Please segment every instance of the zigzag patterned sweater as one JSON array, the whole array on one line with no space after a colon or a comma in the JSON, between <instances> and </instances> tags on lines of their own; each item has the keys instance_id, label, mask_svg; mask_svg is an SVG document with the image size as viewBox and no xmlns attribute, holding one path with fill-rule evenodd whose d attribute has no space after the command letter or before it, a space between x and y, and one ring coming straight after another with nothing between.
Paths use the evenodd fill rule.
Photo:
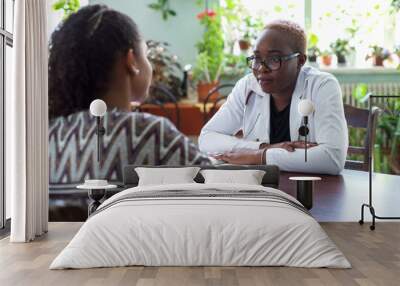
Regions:
<instances>
[{"instance_id":1,"label":"zigzag patterned sweater","mask_svg":"<svg viewBox=\"0 0 400 286\"><path fill-rule=\"evenodd\" d=\"M50 184L60 184L81 183L84 179L95 178L102 178L122 182L123 167L128 164L147 165L196 165L209 164L210 162L206 155L200 152L196 146L185 136L177 130L175 126L166 118L151 115L146 113L132 112L122 112L113 109L105 115L103 121L106 132L101 141L102 160L99 165L97 161L97 148L96 119L87 111L83 111L64 117L58 117L50 121L49 132L49 144Z\"/></svg>"}]
</instances>

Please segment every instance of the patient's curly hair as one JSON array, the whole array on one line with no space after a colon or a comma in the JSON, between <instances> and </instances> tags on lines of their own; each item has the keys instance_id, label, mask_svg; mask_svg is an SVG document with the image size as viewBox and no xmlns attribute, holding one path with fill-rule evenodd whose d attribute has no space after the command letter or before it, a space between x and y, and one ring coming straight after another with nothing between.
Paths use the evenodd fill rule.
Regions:
<instances>
[{"instance_id":1,"label":"patient's curly hair","mask_svg":"<svg viewBox=\"0 0 400 286\"><path fill-rule=\"evenodd\" d=\"M276 20L267 24L264 29L272 29L280 31L284 33L289 41L294 53L295 52L298 52L302 54L306 54L306 34L304 30L301 26L294 22L287 20Z\"/></svg>"},{"instance_id":2,"label":"patient's curly hair","mask_svg":"<svg viewBox=\"0 0 400 286\"><path fill-rule=\"evenodd\" d=\"M141 39L136 24L127 16L104 5L89 5L73 14L58 27L51 37L49 47L49 114L50 118L68 115L83 110L88 110L91 101L102 96L107 90L112 69L118 57L126 53L130 48L137 55Z\"/></svg>"}]
</instances>

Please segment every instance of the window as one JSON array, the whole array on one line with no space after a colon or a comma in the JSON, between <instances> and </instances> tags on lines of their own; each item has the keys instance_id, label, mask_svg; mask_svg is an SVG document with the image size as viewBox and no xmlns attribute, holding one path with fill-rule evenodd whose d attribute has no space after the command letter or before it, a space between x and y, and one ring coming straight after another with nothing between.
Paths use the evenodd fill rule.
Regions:
<instances>
[{"instance_id":1,"label":"window","mask_svg":"<svg viewBox=\"0 0 400 286\"><path fill-rule=\"evenodd\" d=\"M13 66L12 57L13 38L14 6L14 0L0 0L0 228L4 228L6 219L10 217L10 211L9 202L10 195L6 193L4 185L5 175L4 177L5 168L4 157L5 153L4 149L5 138L4 134L5 128L5 124L4 120L5 116L5 99L7 94L11 93L11 79Z\"/></svg>"},{"instance_id":2,"label":"window","mask_svg":"<svg viewBox=\"0 0 400 286\"><path fill-rule=\"evenodd\" d=\"M238 0L243 6L245 11L253 17L261 17L264 24L276 19L288 19L296 22L306 29L308 34L314 33L318 38L318 48L322 51L330 50L330 44L338 39L349 39L350 43L355 49L353 64L358 67L371 66L371 64L365 61L365 57L369 52L370 46L377 45L392 51L396 46L400 46L400 13L393 13L393 9L390 4L393 0L291 0L287 1L281 0L272 0L268 1L260 0ZM221 0L221 4L224 5L225 0ZM396 66L395 62L392 66Z\"/></svg>"},{"instance_id":3,"label":"window","mask_svg":"<svg viewBox=\"0 0 400 286\"><path fill-rule=\"evenodd\" d=\"M267 2L262 0L242 0L243 5L247 8L250 14L254 16L260 15L264 20L265 18L265 23L278 19L291 19L299 24L304 27L304 23L305 19L304 14L304 0L295 0L289 1L275 0L271 0Z\"/></svg>"},{"instance_id":4,"label":"window","mask_svg":"<svg viewBox=\"0 0 400 286\"><path fill-rule=\"evenodd\" d=\"M396 29L395 16L390 13L390 2L379 0L326 0L322 1L312 1L311 31L318 36L319 40L318 45L321 50L327 50L332 42L339 38L350 39L351 45L355 47L357 58L355 62L356 66L371 66L365 60L365 56L368 54L370 45L377 45L392 50L396 43L395 35Z\"/></svg>"}]
</instances>

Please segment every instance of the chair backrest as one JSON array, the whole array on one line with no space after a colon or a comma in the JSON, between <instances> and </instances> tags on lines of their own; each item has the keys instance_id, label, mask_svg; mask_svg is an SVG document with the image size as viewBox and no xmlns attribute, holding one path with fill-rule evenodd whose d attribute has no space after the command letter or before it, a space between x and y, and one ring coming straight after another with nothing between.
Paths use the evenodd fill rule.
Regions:
<instances>
[{"instance_id":1,"label":"chair backrest","mask_svg":"<svg viewBox=\"0 0 400 286\"><path fill-rule=\"evenodd\" d=\"M364 140L363 146L349 146L347 154L350 155L356 154L364 156L362 161L352 160L346 160L345 167L347 169L367 171L369 170L369 163L368 159L369 149L372 153L372 149L374 145L375 139L377 120L379 115L381 111L378 107L374 107L371 109L371 113L366 109L357 108L350 105L344 104L344 110L347 123L350 127L366 129L366 134Z\"/></svg>"},{"instance_id":2,"label":"chair backrest","mask_svg":"<svg viewBox=\"0 0 400 286\"><path fill-rule=\"evenodd\" d=\"M153 96L147 97L145 101L137 108L140 112L141 108L147 105L157 105L173 123L175 119L177 129L181 128L180 127L180 113L177 99L174 95L169 89L169 88L162 84L155 84L150 87L150 92ZM174 108L173 116L165 107L166 102L167 103L173 104Z\"/></svg>"},{"instance_id":3,"label":"chair backrest","mask_svg":"<svg viewBox=\"0 0 400 286\"><path fill-rule=\"evenodd\" d=\"M210 90L206 98L203 103L203 124L205 124L213 115L216 111L218 106L222 101L226 99L232 89L235 85L231 83L227 83L229 84L225 84L219 85ZM226 91L223 94L222 91L222 90ZM211 105L210 109L208 107Z\"/></svg>"}]
</instances>

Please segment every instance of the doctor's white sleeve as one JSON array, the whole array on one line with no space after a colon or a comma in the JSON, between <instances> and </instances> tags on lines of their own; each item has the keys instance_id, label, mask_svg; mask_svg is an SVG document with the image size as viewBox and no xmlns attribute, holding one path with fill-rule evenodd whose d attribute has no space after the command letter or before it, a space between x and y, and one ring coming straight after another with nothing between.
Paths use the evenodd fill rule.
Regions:
<instances>
[{"instance_id":1,"label":"doctor's white sleeve","mask_svg":"<svg viewBox=\"0 0 400 286\"><path fill-rule=\"evenodd\" d=\"M266 163L279 166L281 170L296 172L305 172L327 174L337 175L343 170L346 158L348 143L348 131L344 113L341 90L336 78L328 78L312 91L318 93L315 102L315 111L314 118L316 142L318 146L308 149L307 154L307 162L305 162L304 153L304 149L297 149L293 152L289 152L283 149L268 149L266 153Z\"/></svg>"},{"instance_id":2,"label":"doctor's white sleeve","mask_svg":"<svg viewBox=\"0 0 400 286\"><path fill-rule=\"evenodd\" d=\"M223 152L232 151L240 149L259 149L260 142L245 140L234 136L238 131L242 129L246 95L246 78L243 78L237 83L225 102L218 111L208 122L203 128L199 137L199 147L202 152Z\"/></svg>"}]
</instances>

